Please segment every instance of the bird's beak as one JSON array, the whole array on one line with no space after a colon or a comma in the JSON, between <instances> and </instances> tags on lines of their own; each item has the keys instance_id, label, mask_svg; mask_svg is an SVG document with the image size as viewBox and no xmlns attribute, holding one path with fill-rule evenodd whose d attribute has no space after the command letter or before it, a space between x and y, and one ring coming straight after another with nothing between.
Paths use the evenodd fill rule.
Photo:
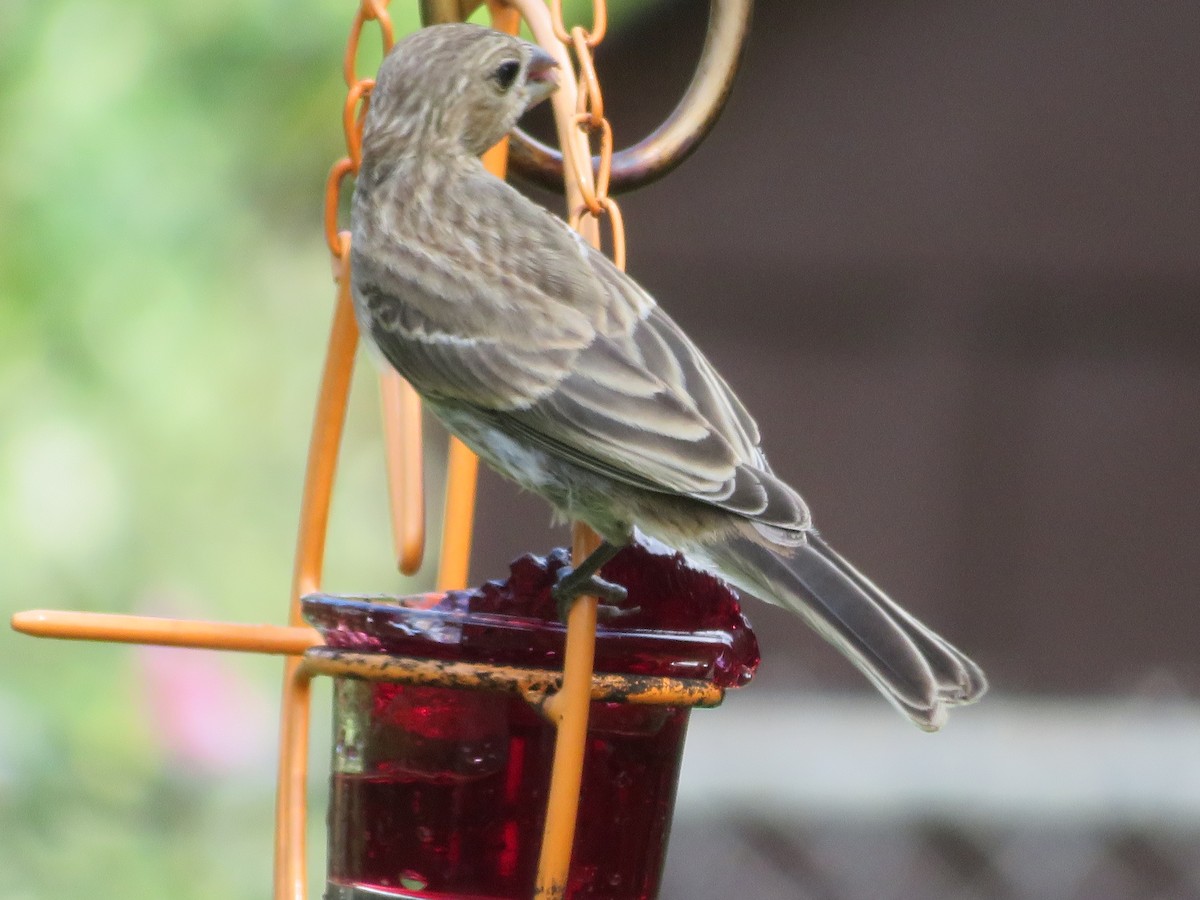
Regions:
<instances>
[{"instance_id":1,"label":"bird's beak","mask_svg":"<svg viewBox=\"0 0 1200 900\"><path fill-rule=\"evenodd\" d=\"M558 64L554 57L541 48L534 46L527 69L526 79L530 99L527 107L533 106L550 96L558 87Z\"/></svg>"}]
</instances>

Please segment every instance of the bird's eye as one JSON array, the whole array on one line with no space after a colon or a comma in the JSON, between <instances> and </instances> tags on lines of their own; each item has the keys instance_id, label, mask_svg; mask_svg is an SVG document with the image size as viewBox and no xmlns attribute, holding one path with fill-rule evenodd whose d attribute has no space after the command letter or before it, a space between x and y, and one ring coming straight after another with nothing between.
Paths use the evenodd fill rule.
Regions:
<instances>
[{"instance_id":1,"label":"bird's eye","mask_svg":"<svg viewBox=\"0 0 1200 900\"><path fill-rule=\"evenodd\" d=\"M499 65L492 76L502 90L506 91L512 87L520 70L520 63L515 60L506 60Z\"/></svg>"}]
</instances>

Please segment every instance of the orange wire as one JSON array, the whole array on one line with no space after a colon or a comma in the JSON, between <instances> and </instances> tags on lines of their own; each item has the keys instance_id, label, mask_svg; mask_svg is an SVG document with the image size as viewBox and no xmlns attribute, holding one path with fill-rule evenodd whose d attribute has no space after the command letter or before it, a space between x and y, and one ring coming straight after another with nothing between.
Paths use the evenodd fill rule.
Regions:
<instances>
[{"instance_id":1,"label":"orange wire","mask_svg":"<svg viewBox=\"0 0 1200 900\"><path fill-rule=\"evenodd\" d=\"M543 706L545 712L557 726L555 750L547 803L547 812L534 898L562 898L565 894L577 819L590 707L596 624L597 598L580 596L575 602L568 617L562 688ZM599 538L586 526L576 523L573 528L572 559L582 560L599 545Z\"/></svg>"},{"instance_id":2,"label":"orange wire","mask_svg":"<svg viewBox=\"0 0 1200 900\"><path fill-rule=\"evenodd\" d=\"M456 437L451 436L449 441L442 538L436 587L438 591L462 589L467 586L469 575L469 559L472 546L472 534L478 473L478 460L474 453Z\"/></svg>"},{"instance_id":3,"label":"orange wire","mask_svg":"<svg viewBox=\"0 0 1200 900\"><path fill-rule=\"evenodd\" d=\"M392 369L380 371L380 386L386 466L394 547L399 570L405 575L413 575L420 569L423 559L425 540L425 509L423 475L421 407L419 397L411 386Z\"/></svg>"},{"instance_id":4,"label":"orange wire","mask_svg":"<svg viewBox=\"0 0 1200 900\"><path fill-rule=\"evenodd\" d=\"M316 629L305 626L254 625L127 615L49 610L29 610L12 615L11 625L14 630L37 637L129 643L273 654L300 655L310 648L324 644Z\"/></svg>"},{"instance_id":5,"label":"orange wire","mask_svg":"<svg viewBox=\"0 0 1200 900\"><path fill-rule=\"evenodd\" d=\"M337 299L314 420L306 471L288 622L296 626L301 623L300 597L318 590L321 578L331 496L345 418L358 335L349 288L349 234L341 234ZM286 663L281 715L280 748L276 809L274 897L279 900L306 900L306 852L305 839L309 701L308 679L298 677L299 658L290 656Z\"/></svg>"},{"instance_id":6,"label":"orange wire","mask_svg":"<svg viewBox=\"0 0 1200 900\"><path fill-rule=\"evenodd\" d=\"M306 841L306 788L308 764L308 742L311 708L311 677L303 666L303 656L286 658L280 734L280 755L276 802L274 900L307 900Z\"/></svg>"},{"instance_id":7,"label":"orange wire","mask_svg":"<svg viewBox=\"0 0 1200 900\"><path fill-rule=\"evenodd\" d=\"M299 600L304 595L317 590L321 580L330 504L358 339L358 331L349 290L349 233L341 233L343 251L338 278L338 294L310 443L302 502L289 622L294 625L302 623Z\"/></svg>"}]
</instances>

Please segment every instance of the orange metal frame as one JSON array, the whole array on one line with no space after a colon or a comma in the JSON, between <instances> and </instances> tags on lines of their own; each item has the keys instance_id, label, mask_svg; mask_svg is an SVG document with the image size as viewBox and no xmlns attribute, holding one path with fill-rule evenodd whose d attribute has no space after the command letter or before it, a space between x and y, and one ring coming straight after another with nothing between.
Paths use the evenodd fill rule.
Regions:
<instances>
[{"instance_id":1,"label":"orange metal frame","mask_svg":"<svg viewBox=\"0 0 1200 900\"><path fill-rule=\"evenodd\" d=\"M308 454L287 626L253 625L41 610L17 613L11 627L34 636L166 645L285 655L276 818L274 893L276 900L306 898L306 795L311 677L324 674L479 689L481 682L523 695L557 725L557 739L535 897L556 898L564 894L576 819L589 707L593 699L681 706L716 706L724 691L706 682L600 675L592 673L597 601L581 598L570 613L563 674L510 667L459 665L326 650L318 632L302 622L300 598L320 590L330 506L358 338L350 293L349 233L337 230L338 199L346 177L358 171L361 125L372 82L355 75L357 46L366 22L378 23L386 51L394 40L386 0L360 0L343 64L348 91L343 113L348 155L332 168L327 185L325 227L338 289ZM575 49L581 75L578 85L566 79L553 101L563 155L571 161L565 185L571 222L598 246L598 219L609 217L616 263L624 265L624 238L619 209L607 193L613 144L590 54L602 37L606 19L603 0L596 0L592 29L564 29L558 0L548 10L541 0L486 0L494 28L515 34L523 15L540 44L556 56L564 72L574 71L566 47ZM420 569L425 547L420 405L416 393L394 373L386 372L380 386L395 553L400 570L410 575ZM452 436L437 583L438 592L467 586L478 459ZM578 524L573 531L573 555L582 559L598 544L597 536ZM488 170L503 179L507 161L507 139L483 157ZM600 168L593 178L589 134L600 133ZM476 4L458 2L456 15Z\"/></svg>"}]
</instances>

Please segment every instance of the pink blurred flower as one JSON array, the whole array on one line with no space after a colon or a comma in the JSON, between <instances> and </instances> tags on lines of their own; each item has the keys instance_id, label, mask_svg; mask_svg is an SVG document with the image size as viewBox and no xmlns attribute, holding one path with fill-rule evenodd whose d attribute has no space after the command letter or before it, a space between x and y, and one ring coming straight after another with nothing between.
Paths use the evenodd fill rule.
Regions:
<instances>
[{"instance_id":1,"label":"pink blurred flower","mask_svg":"<svg viewBox=\"0 0 1200 900\"><path fill-rule=\"evenodd\" d=\"M273 756L278 711L259 686L237 669L227 655L217 652L142 645L136 652L143 688L144 706L151 735L161 747L169 765L192 774L221 775L259 769L270 764Z\"/></svg>"}]
</instances>

